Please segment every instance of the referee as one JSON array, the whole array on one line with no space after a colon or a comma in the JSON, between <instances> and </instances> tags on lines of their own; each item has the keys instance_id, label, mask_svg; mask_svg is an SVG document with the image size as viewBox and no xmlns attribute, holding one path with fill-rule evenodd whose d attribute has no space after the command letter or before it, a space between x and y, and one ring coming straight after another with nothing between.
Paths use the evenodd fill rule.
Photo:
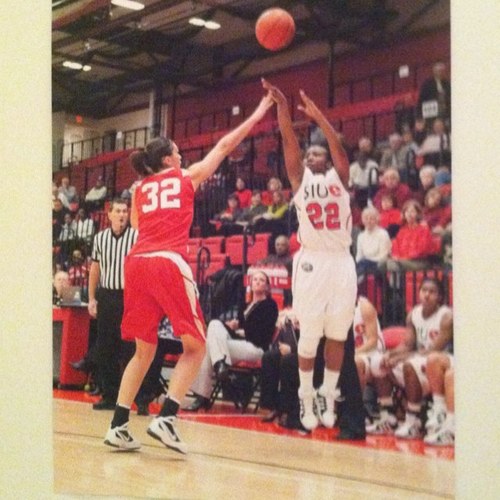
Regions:
<instances>
[{"instance_id":1,"label":"referee","mask_svg":"<svg viewBox=\"0 0 500 500\"><path fill-rule=\"evenodd\" d=\"M110 227L96 234L93 245L92 260L89 277L89 302L88 306L89 314L97 320L96 360L101 382L102 399L93 405L94 410L114 410L118 393L121 377L121 370L120 361L125 357L125 363L133 354L134 344L121 341L121 324L124 307L123 291L124 281L124 260L137 238L137 232L129 226L129 209L126 201L116 197L110 204L108 215Z\"/></svg>"}]
</instances>

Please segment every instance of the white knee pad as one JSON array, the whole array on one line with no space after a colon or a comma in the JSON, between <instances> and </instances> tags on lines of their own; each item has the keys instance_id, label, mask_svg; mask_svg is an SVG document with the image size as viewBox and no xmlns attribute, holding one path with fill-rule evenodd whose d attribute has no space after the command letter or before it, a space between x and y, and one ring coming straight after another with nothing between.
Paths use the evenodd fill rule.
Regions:
<instances>
[{"instance_id":1,"label":"white knee pad","mask_svg":"<svg viewBox=\"0 0 500 500\"><path fill-rule=\"evenodd\" d=\"M311 358L315 358L317 353L318 344L320 339L312 337L305 337L301 335L298 342L298 355L301 357L310 359Z\"/></svg>"}]
</instances>

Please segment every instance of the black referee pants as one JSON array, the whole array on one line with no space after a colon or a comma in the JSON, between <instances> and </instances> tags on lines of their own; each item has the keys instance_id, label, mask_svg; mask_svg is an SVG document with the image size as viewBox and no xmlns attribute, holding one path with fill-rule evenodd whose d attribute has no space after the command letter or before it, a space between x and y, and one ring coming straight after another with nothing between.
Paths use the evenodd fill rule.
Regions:
<instances>
[{"instance_id":1,"label":"black referee pants","mask_svg":"<svg viewBox=\"0 0 500 500\"><path fill-rule=\"evenodd\" d=\"M115 402L117 397L120 384L122 371L133 355L135 348L135 343L121 341L121 324L124 308L123 290L112 290L101 288L96 291L97 309L97 327L96 360L102 385L101 389L103 399Z\"/></svg>"}]
</instances>

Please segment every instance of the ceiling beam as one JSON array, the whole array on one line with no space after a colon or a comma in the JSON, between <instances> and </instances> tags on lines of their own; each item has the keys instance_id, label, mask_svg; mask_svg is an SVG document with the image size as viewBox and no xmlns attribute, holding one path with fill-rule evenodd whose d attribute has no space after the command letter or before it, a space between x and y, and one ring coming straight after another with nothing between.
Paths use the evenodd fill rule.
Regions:
<instances>
[{"instance_id":1,"label":"ceiling beam","mask_svg":"<svg viewBox=\"0 0 500 500\"><path fill-rule=\"evenodd\" d=\"M98 25L80 32L75 35L68 36L52 43L52 50L57 50L81 40L85 40L91 38L97 38L105 34L130 22L135 21L143 17L154 14L169 7L173 6L179 1L175 0L160 0L150 5L139 11L135 11L116 18L105 23L101 23Z\"/></svg>"}]
</instances>

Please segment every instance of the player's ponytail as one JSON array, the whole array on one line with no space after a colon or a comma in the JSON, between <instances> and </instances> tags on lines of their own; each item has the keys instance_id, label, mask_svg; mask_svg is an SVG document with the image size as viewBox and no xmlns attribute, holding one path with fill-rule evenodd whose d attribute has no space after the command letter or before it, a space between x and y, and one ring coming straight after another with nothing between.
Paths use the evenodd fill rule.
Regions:
<instances>
[{"instance_id":1,"label":"player's ponytail","mask_svg":"<svg viewBox=\"0 0 500 500\"><path fill-rule=\"evenodd\" d=\"M154 172L151 169L147 164L147 154L143 148L138 150L131 153L130 158L131 163L134 169L140 176L144 177Z\"/></svg>"},{"instance_id":2,"label":"player's ponytail","mask_svg":"<svg viewBox=\"0 0 500 500\"><path fill-rule=\"evenodd\" d=\"M130 158L133 168L143 177L153 174L159 171L163 168L163 158L166 156L170 156L173 152L173 142L169 139L160 137L152 140L147 144L145 148L141 148L131 154Z\"/></svg>"}]
</instances>

